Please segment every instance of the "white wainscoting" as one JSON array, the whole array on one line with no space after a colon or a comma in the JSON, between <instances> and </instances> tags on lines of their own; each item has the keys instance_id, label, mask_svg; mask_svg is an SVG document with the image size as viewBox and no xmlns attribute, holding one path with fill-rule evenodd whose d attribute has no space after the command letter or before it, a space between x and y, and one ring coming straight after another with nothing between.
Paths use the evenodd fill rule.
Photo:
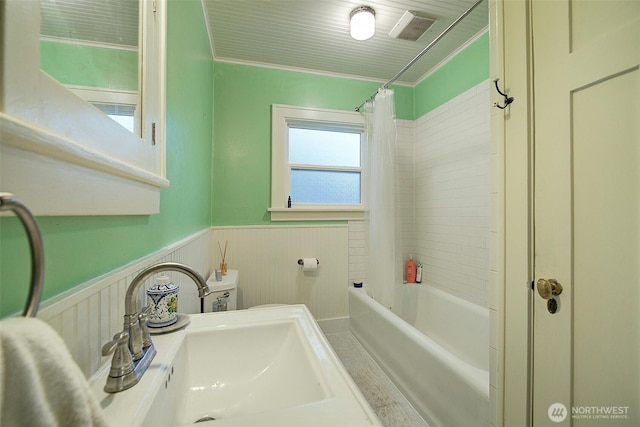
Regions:
<instances>
[{"instance_id":1,"label":"white wainscoting","mask_svg":"<svg viewBox=\"0 0 640 427\"><path fill-rule=\"evenodd\" d=\"M306 304L326 333L348 330L347 286L349 282L348 265L348 225L218 227L206 229L118 269L91 280L42 303L37 317L47 322L61 335L75 360L88 378L110 359L101 355L101 347L122 329L125 295L128 286L137 273L145 267L158 262L169 261L181 262L192 267L207 279L220 262L218 243L228 241L227 260L229 268L239 269L238 308L270 303ZM180 286L179 311L186 313L200 312L196 286L186 276L170 272L169 277ZM305 273L297 263L297 259L314 256L321 261L316 273ZM145 304L144 289L140 293L140 306ZM144 288L151 285L153 280L149 278Z\"/></svg>"},{"instance_id":2,"label":"white wainscoting","mask_svg":"<svg viewBox=\"0 0 640 427\"><path fill-rule=\"evenodd\" d=\"M212 233L211 229L206 229L118 269L96 278L43 302L38 313L39 318L49 323L62 337L76 362L88 378L92 375L111 357L101 357L101 346L112 339L113 335L122 330L126 291L129 284L138 272L147 266L158 262L169 261L181 262L192 267L206 279L212 271ZM189 278L178 273L170 273L171 279L181 287L179 298L179 312L199 312L199 301L196 287ZM151 278L145 286L151 286ZM140 305L145 304L142 298Z\"/></svg>"},{"instance_id":3,"label":"white wainscoting","mask_svg":"<svg viewBox=\"0 0 640 427\"><path fill-rule=\"evenodd\" d=\"M246 308L257 305L278 303L291 304L303 303L308 307L316 319L322 322L328 319L343 319L348 317L347 287L349 282L348 268L348 225L337 225L213 227L213 251L216 264L220 262L219 243L223 249L228 240L226 259L229 268L239 270L238 300L238 308ZM318 269L315 273L304 273L296 260L307 257L316 257L320 262Z\"/></svg>"}]
</instances>

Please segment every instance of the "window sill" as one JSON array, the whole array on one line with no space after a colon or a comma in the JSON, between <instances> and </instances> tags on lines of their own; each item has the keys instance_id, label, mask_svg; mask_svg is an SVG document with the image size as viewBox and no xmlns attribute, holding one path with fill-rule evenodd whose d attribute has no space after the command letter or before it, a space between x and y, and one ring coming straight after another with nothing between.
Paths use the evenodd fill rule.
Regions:
<instances>
[{"instance_id":1,"label":"window sill","mask_svg":"<svg viewBox=\"0 0 640 427\"><path fill-rule=\"evenodd\" d=\"M299 207L291 208L269 208L268 211L270 212L272 221L314 221L337 220L363 220L365 212L362 207L351 208L341 207L337 208Z\"/></svg>"},{"instance_id":2,"label":"window sill","mask_svg":"<svg viewBox=\"0 0 640 427\"><path fill-rule=\"evenodd\" d=\"M89 147L83 147L58 134L42 129L0 112L0 124L2 139L0 146L0 180L4 188L15 194L35 215L44 216L91 215L146 215L159 213L160 188L167 188L170 182L163 177L120 161Z\"/></svg>"}]
</instances>

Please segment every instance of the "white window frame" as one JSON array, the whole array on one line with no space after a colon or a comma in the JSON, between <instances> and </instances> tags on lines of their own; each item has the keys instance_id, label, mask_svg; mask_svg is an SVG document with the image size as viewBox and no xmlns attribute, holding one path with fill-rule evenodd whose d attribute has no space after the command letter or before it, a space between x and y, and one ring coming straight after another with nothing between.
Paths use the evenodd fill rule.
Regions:
<instances>
[{"instance_id":1,"label":"white window frame","mask_svg":"<svg viewBox=\"0 0 640 427\"><path fill-rule=\"evenodd\" d=\"M268 210L271 214L271 221L311 221L334 220L364 220L365 204L365 187L364 172L366 144L364 117L357 112L272 104L272 137L271 206ZM361 204L307 204L293 203L291 208L286 207L290 191L290 172L288 143L290 127L302 127L311 129L353 131L361 132Z\"/></svg>"},{"instance_id":2,"label":"white window frame","mask_svg":"<svg viewBox=\"0 0 640 427\"><path fill-rule=\"evenodd\" d=\"M137 91L115 89L74 85L65 85L69 90L91 104L101 104L124 105L135 107L134 118L134 129L127 129L135 135L140 135L141 131L141 110L140 106L139 95Z\"/></svg>"}]
</instances>

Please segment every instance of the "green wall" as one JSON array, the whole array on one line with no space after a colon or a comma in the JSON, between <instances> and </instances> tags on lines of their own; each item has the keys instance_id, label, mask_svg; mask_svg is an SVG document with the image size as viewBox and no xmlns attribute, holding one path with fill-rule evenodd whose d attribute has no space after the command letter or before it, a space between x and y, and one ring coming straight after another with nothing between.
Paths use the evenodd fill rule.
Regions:
<instances>
[{"instance_id":1,"label":"green wall","mask_svg":"<svg viewBox=\"0 0 640 427\"><path fill-rule=\"evenodd\" d=\"M134 51L93 47L45 41L41 41L40 45L41 63L41 69L63 84L136 91L138 87L138 53Z\"/></svg>"},{"instance_id":2,"label":"green wall","mask_svg":"<svg viewBox=\"0 0 640 427\"><path fill-rule=\"evenodd\" d=\"M348 110L352 110L380 87L380 83L216 62L214 103L216 107L214 140L213 199L212 225L259 225L272 223L267 209L270 205L271 158L271 104L280 104ZM489 38L487 33L480 37L414 88L394 85L397 118L414 120L472 87L489 78Z\"/></svg>"},{"instance_id":3,"label":"green wall","mask_svg":"<svg viewBox=\"0 0 640 427\"><path fill-rule=\"evenodd\" d=\"M214 103L216 108L213 183L213 204L212 225L257 225L270 223L270 216L266 209L270 206L271 156L271 104L282 104L352 111L380 87L380 83L280 70L216 62ZM394 86L396 97L396 116L400 119L413 119L413 88L402 86Z\"/></svg>"},{"instance_id":4,"label":"green wall","mask_svg":"<svg viewBox=\"0 0 640 427\"><path fill-rule=\"evenodd\" d=\"M414 105L414 119L418 118L481 82L489 78L489 33L486 32L471 44L415 87Z\"/></svg>"},{"instance_id":5,"label":"green wall","mask_svg":"<svg viewBox=\"0 0 640 427\"><path fill-rule=\"evenodd\" d=\"M211 194L211 147L213 119L213 66L200 1L170 0L168 6L167 107L167 175L172 185L161 192L161 214L148 216L80 217L38 217L45 248L45 279L43 299L49 298L88 280L126 264L209 226L211 215L210 198L206 195ZM14 216L0 219L0 316L5 316L23 309L26 300L29 277L29 253L23 230Z\"/></svg>"},{"instance_id":6,"label":"green wall","mask_svg":"<svg viewBox=\"0 0 640 427\"><path fill-rule=\"evenodd\" d=\"M171 187L161 192L161 214L150 216L81 217L39 217L46 253L44 300L168 245L210 225L257 225L271 223L266 210L270 202L270 145L271 123L270 106L274 103L351 110L375 92L381 83L222 63L212 63L200 2L196 1L169 0L167 78L167 169ZM415 119L489 77L489 55L487 33L414 88L396 85L396 116L400 119ZM23 230L14 217L0 217L0 317L22 310L27 294L29 263L28 249Z\"/></svg>"}]
</instances>

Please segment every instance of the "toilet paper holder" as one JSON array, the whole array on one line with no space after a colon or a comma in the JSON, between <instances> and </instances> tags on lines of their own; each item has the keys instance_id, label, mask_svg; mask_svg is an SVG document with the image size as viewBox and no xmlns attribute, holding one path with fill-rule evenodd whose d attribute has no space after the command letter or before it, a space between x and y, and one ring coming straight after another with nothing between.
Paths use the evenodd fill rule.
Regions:
<instances>
[{"instance_id":1,"label":"toilet paper holder","mask_svg":"<svg viewBox=\"0 0 640 427\"><path fill-rule=\"evenodd\" d=\"M304 260L302 259L298 259L297 262L298 265L303 266L304 264ZM316 258L317 265L319 265L319 260Z\"/></svg>"}]
</instances>

